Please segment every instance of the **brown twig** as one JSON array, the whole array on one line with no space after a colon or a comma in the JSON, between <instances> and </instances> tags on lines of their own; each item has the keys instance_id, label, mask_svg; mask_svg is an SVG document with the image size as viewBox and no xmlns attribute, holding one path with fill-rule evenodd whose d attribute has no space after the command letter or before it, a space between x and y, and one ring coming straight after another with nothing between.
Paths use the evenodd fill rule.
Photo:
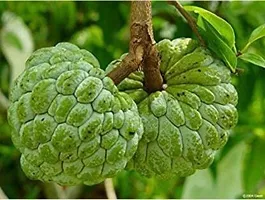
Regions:
<instances>
[{"instance_id":1,"label":"brown twig","mask_svg":"<svg viewBox=\"0 0 265 200\"><path fill-rule=\"evenodd\" d=\"M104 184L106 192L107 198L110 199L117 199L117 198L114 187L113 182L111 178L107 178L106 180L105 178Z\"/></svg>"},{"instance_id":2,"label":"brown twig","mask_svg":"<svg viewBox=\"0 0 265 200\"><path fill-rule=\"evenodd\" d=\"M145 40L146 44L146 52L145 56L143 69L144 75L144 82L145 90L150 93L153 92L157 91L162 89L163 81L162 74L161 76L160 69L160 60L159 53L156 47L153 34L152 22L151 3L150 1L145 1L146 7L145 5L145 10L139 10L139 12L145 12L146 20L146 24L147 32ZM135 6L140 3L134 2Z\"/></svg>"},{"instance_id":3,"label":"brown twig","mask_svg":"<svg viewBox=\"0 0 265 200\"><path fill-rule=\"evenodd\" d=\"M107 75L113 80L116 85L118 84L131 73L141 67L144 71L145 77L145 87L147 91L152 92L161 89L163 80L159 69L160 61L153 36L152 22L151 9L151 4L150 0L146 1L132 1L131 4L130 27L130 37L129 52L128 54L119 65L119 66Z\"/></svg>"},{"instance_id":4,"label":"brown twig","mask_svg":"<svg viewBox=\"0 0 265 200\"><path fill-rule=\"evenodd\" d=\"M155 46L152 46L145 60L144 65L143 72L144 70L144 86L146 91L150 93L153 92L157 91L162 90L163 83L163 79L161 74L160 71L160 60L158 51Z\"/></svg>"},{"instance_id":5,"label":"brown twig","mask_svg":"<svg viewBox=\"0 0 265 200\"><path fill-rule=\"evenodd\" d=\"M192 30L197 37L199 41L202 46L206 46L205 42L199 33L198 29L197 28L196 22L195 21L191 16L182 6L177 0L172 1L168 0L168 3L176 7L176 8L187 21Z\"/></svg>"}]
</instances>

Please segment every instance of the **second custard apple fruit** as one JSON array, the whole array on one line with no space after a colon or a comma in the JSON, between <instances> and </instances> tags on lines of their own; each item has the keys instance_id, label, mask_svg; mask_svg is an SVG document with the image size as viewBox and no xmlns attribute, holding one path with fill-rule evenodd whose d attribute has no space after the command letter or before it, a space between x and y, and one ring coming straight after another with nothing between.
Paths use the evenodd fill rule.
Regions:
<instances>
[{"instance_id":1,"label":"second custard apple fruit","mask_svg":"<svg viewBox=\"0 0 265 200\"><path fill-rule=\"evenodd\" d=\"M163 178L178 176L187 176L193 174L196 169L203 169L209 167L213 160L215 152L219 149L224 146L228 138L230 129L236 125L238 116L237 115L236 105L238 100L237 92L231 82L231 74L229 69L219 60L215 58L207 49L200 47L196 41L188 38L182 38L171 41L166 39L158 43L157 47L161 56L160 70L164 79L163 90L148 94L144 89L144 76L142 71L137 71L131 74L118 85L119 90L125 92L131 96L138 105L138 109L144 125L144 133L142 138L139 143L137 151L127 168L132 168L146 176L155 176ZM107 73L117 66L124 57L124 54L121 58L110 63L106 70Z\"/></svg>"},{"instance_id":2,"label":"second custard apple fruit","mask_svg":"<svg viewBox=\"0 0 265 200\"><path fill-rule=\"evenodd\" d=\"M104 71L100 69L98 61L92 54L85 50L81 50L76 46L69 43L60 43L54 47L40 49L33 53L26 63L26 67L24 71L16 80L11 89L10 98L11 104L8 111L8 117L12 130L12 140L21 153L21 167L28 177L46 182L53 181L61 185L94 184L101 182L106 178L114 176L123 169L136 151L142 132L142 123L138 113L136 103L125 93L119 92L110 78L106 77Z\"/></svg>"}]
</instances>

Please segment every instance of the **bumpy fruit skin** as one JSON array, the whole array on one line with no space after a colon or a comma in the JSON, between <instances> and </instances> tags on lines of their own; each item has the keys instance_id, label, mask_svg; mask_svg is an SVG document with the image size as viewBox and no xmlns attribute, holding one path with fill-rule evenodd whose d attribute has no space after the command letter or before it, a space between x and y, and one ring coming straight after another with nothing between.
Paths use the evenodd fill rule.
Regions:
<instances>
[{"instance_id":1,"label":"bumpy fruit skin","mask_svg":"<svg viewBox=\"0 0 265 200\"><path fill-rule=\"evenodd\" d=\"M124 91L130 95L138 105L138 109L144 125L144 133L142 138L139 143L137 151L130 163L128 165L129 170L133 168L145 176L156 176L162 178L167 178L177 176L188 176L194 173L196 169L205 169L213 162L215 151L224 146L227 141L230 129L236 125L238 117L236 107L238 99L237 93L231 82L230 70L220 61L214 58L208 50L198 46L197 42L188 38L182 38L171 41L166 39L156 44L161 55L161 62L160 69L165 81L163 86L164 90L149 94L144 91L143 86L144 75L142 71L138 71L132 74L118 85L119 91ZM124 56L119 60L113 61L106 69L107 73L117 66Z\"/></svg>"},{"instance_id":2,"label":"bumpy fruit skin","mask_svg":"<svg viewBox=\"0 0 265 200\"><path fill-rule=\"evenodd\" d=\"M46 182L53 181L61 185L70 185L85 184L90 185L102 182L105 178L114 176L125 167L128 161L132 157L136 150L143 131L142 123L138 113L136 103L125 93L119 92L110 78L106 77L104 72L99 67L98 61L92 54L85 50L81 50L76 46L69 43L60 43L54 47L44 48L36 51L26 62L26 69L16 80L12 87L10 97L11 103L8 113L9 122L12 127L12 140L21 153L21 165L23 170L28 177Z\"/></svg>"}]
</instances>

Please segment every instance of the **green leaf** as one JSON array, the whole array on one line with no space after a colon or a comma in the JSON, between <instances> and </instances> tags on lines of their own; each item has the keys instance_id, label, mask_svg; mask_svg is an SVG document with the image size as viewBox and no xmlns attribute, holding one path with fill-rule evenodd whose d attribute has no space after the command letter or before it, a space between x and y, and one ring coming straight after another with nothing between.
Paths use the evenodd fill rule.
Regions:
<instances>
[{"instance_id":1,"label":"green leaf","mask_svg":"<svg viewBox=\"0 0 265 200\"><path fill-rule=\"evenodd\" d=\"M225 42L230 48L235 48L235 36L234 31L231 25L223 19L219 17L213 13L202 8L194 6L184 6L184 9L188 11L193 11L193 12L198 14L210 24L211 24L214 29L220 34L222 38Z\"/></svg>"},{"instance_id":2,"label":"green leaf","mask_svg":"<svg viewBox=\"0 0 265 200\"><path fill-rule=\"evenodd\" d=\"M228 153L220 162L217 167L217 181L216 179L217 192L216 196L219 198L226 199L226 198L230 199L232 198L233 199L237 197L243 193L243 175L242 175L244 159L245 157L246 147L246 143L242 142L233 147Z\"/></svg>"},{"instance_id":3,"label":"green leaf","mask_svg":"<svg viewBox=\"0 0 265 200\"><path fill-rule=\"evenodd\" d=\"M242 52L245 52L250 45L257 40L263 37L265 37L265 24L264 24L260 26L253 31L250 36L247 44L246 45L242 50Z\"/></svg>"},{"instance_id":4,"label":"green leaf","mask_svg":"<svg viewBox=\"0 0 265 200\"><path fill-rule=\"evenodd\" d=\"M251 63L258 66L265 68L265 60L264 58L257 54L251 53L244 53L238 57L243 60Z\"/></svg>"},{"instance_id":5,"label":"green leaf","mask_svg":"<svg viewBox=\"0 0 265 200\"><path fill-rule=\"evenodd\" d=\"M216 189L214 183L213 177L210 170L208 169L204 169L206 170L200 170L198 171L193 175L187 178L184 184L183 193L181 198L184 199L207 199L212 198L212 199L216 198Z\"/></svg>"},{"instance_id":6,"label":"green leaf","mask_svg":"<svg viewBox=\"0 0 265 200\"><path fill-rule=\"evenodd\" d=\"M85 28L79 31L72 36L71 42L72 42L78 46L84 48L90 49L96 46L98 47L102 47L104 46L103 35L102 29L98 26L96 25L92 25L90 26Z\"/></svg>"},{"instance_id":7,"label":"green leaf","mask_svg":"<svg viewBox=\"0 0 265 200\"><path fill-rule=\"evenodd\" d=\"M220 36L220 35L214 28L214 27L203 18L199 16L198 19L197 23L198 25L199 31L203 38L206 42L208 47L221 59L224 61L231 70L233 72L235 72L235 70L237 63L237 58L235 54L231 48L224 42Z\"/></svg>"},{"instance_id":8,"label":"green leaf","mask_svg":"<svg viewBox=\"0 0 265 200\"><path fill-rule=\"evenodd\" d=\"M255 193L259 183L264 179L265 163L265 156L260 152L265 152L265 141L259 138L255 138L251 144L250 149L246 156L245 164L244 169L244 187L246 192L249 193Z\"/></svg>"}]
</instances>

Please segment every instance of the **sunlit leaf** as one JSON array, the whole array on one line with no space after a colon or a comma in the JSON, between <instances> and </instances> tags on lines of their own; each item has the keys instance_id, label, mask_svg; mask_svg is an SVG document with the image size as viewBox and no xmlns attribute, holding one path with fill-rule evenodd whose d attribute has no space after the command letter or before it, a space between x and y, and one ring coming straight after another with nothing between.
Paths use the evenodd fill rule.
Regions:
<instances>
[{"instance_id":1,"label":"sunlit leaf","mask_svg":"<svg viewBox=\"0 0 265 200\"><path fill-rule=\"evenodd\" d=\"M243 192L243 177L242 173L243 169L243 164L245 156L246 148L246 144L242 142L233 147L228 153L219 163L217 167L217 177L216 182L217 190L216 197L224 199L228 198L233 199L242 194Z\"/></svg>"},{"instance_id":2,"label":"sunlit leaf","mask_svg":"<svg viewBox=\"0 0 265 200\"><path fill-rule=\"evenodd\" d=\"M219 17L213 13L209 11L199 7L193 6L184 6L185 10L189 11L193 11L193 12L198 14L210 24L211 24L214 29L220 34L222 38L225 42L230 48L236 48L234 47L235 43L235 36L234 31L231 25L223 19Z\"/></svg>"},{"instance_id":3,"label":"sunlit leaf","mask_svg":"<svg viewBox=\"0 0 265 200\"><path fill-rule=\"evenodd\" d=\"M12 73L11 78L13 80L24 70L25 64L24 64L27 59L31 54L33 51L33 41L31 33L27 26L24 23L21 18L12 13L8 12L4 12L2 16L3 26L0 36L0 40L1 46L3 53L7 60L11 68Z\"/></svg>"},{"instance_id":4,"label":"sunlit leaf","mask_svg":"<svg viewBox=\"0 0 265 200\"><path fill-rule=\"evenodd\" d=\"M19 50L23 50L23 47L20 40L19 39L16 35L15 33L11 32L7 32L6 35L5 39L6 41L7 42L12 46L17 48Z\"/></svg>"},{"instance_id":5,"label":"sunlit leaf","mask_svg":"<svg viewBox=\"0 0 265 200\"><path fill-rule=\"evenodd\" d=\"M265 60L264 58L257 54L251 53L244 53L238 57L243 60L251 63L258 66L265 68Z\"/></svg>"},{"instance_id":6,"label":"sunlit leaf","mask_svg":"<svg viewBox=\"0 0 265 200\"><path fill-rule=\"evenodd\" d=\"M85 48L83 47L90 48L90 49L94 46L102 47L104 46L103 35L102 29L99 26L93 25L79 31L72 36L71 42L72 42L80 47Z\"/></svg>"},{"instance_id":7,"label":"sunlit leaf","mask_svg":"<svg viewBox=\"0 0 265 200\"><path fill-rule=\"evenodd\" d=\"M247 44L246 45L242 50L242 52L245 52L250 45L257 40L263 37L265 37L265 24L264 24L260 26L253 31L250 36Z\"/></svg>"},{"instance_id":8,"label":"sunlit leaf","mask_svg":"<svg viewBox=\"0 0 265 200\"><path fill-rule=\"evenodd\" d=\"M183 192L182 197L184 199L207 199L216 198L216 191L213 178L210 170L208 169L204 169L206 170L200 170L198 171L193 175L187 178L184 184Z\"/></svg>"},{"instance_id":9,"label":"sunlit leaf","mask_svg":"<svg viewBox=\"0 0 265 200\"><path fill-rule=\"evenodd\" d=\"M203 38L206 42L207 43L207 47L213 51L216 55L224 61L231 70L233 72L234 72L237 64L237 59L235 54L231 48L224 42L218 33L213 27L210 23L209 23L203 18L199 16L198 18L198 22L197 22L199 27L199 31Z\"/></svg>"}]
</instances>

